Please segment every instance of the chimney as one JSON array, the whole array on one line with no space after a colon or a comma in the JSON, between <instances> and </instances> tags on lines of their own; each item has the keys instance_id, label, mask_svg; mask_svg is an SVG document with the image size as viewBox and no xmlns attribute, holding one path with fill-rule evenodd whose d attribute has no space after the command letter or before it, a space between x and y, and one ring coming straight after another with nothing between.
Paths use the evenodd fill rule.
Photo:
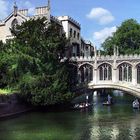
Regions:
<instances>
[{"instance_id":1,"label":"chimney","mask_svg":"<svg viewBox=\"0 0 140 140\"><path fill-rule=\"evenodd\" d=\"M24 16L28 16L28 9L21 9L23 10L19 10L19 13L23 14Z\"/></svg>"},{"instance_id":2,"label":"chimney","mask_svg":"<svg viewBox=\"0 0 140 140\"><path fill-rule=\"evenodd\" d=\"M48 14L49 10L48 12L48 7L46 6L42 7L38 7L35 9L36 13L35 11L36 15L44 15Z\"/></svg>"}]
</instances>

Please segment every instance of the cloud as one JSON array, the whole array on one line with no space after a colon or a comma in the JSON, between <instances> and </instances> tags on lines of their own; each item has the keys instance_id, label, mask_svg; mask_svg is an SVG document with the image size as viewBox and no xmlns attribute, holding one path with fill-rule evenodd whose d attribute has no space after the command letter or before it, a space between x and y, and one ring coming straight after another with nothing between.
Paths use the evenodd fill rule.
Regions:
<instances>
[{"instance_id":1,"label":"cloud","mask_svg":"<svg viewBox=\"0 0 140 140\"><path fill-rule=\"evenodd\" d=\"M107 24L115 20L115 19L111 13L111 12L106 9L99 7L97 8L93 8L87 16L87 18L95 20L99 22L99 24L104 25L102 24Z\"/></svg>"},{"instance_id":2,"label":"cloud","mask_svg":"<svg viewBox=\"0 0 140 140\"><path fill-rule=\"evenodd\" d=\"M93 41L94 41L96 45L101 45L105 40L106 39L110 36L112 36L115 31L116 33L117 28L118 27L114 26L109 28L107 27L97 32L94 32L93 35Z\"/></svg>"},{"instance_id":3,"label":"cloud","mask_svg":"<svg viewBox=\"0 0 140 140\"><path fill-rule=\"evenodd\" d=\"M4 0L0 0L0 18L1 20L5 18L8 14L8 2L7 2Z\"/></svg>"}]
</instances>

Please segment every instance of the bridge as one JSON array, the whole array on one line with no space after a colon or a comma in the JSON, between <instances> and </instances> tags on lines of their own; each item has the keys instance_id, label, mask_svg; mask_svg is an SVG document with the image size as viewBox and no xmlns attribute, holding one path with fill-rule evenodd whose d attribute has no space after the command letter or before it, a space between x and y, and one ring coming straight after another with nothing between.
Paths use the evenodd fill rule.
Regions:
<instances>
[{"instance_id":1,"label":"bridge","mask_svg":"<svg viewBox=\"0 0 140 140\"><path fill-rule=\"evenodd\" d=\"M140 55L136 54L132 55L119 55L117 51L118 50L114 50L114 54L110 56L109 55L103 56L105 55L100 55L100 53L97 54L97 52L95 49L94 55L92 58L91 56L85 57L82 56L78 57L72 57L71 60L72 61L77 63L78 64L74 66L78 68L76 68L75 71L76 74L77 72L77 80L79 84L86 83L88 83L88 88L96 90L97 89L108 88L122 90L127 92L135 96L140 97Z\"/></svg>"}]
</instances>

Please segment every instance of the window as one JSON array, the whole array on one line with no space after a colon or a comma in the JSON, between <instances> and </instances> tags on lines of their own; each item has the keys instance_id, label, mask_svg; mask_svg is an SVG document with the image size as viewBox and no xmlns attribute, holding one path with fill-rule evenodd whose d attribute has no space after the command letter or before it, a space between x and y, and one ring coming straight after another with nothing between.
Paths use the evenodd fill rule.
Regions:
<instances>
[{"instance_id":1,"label":"window","mask_svg":"<svg viewBox=\"0 0 140 140\"><path fill-rule=\"evenodd\" d=\"M118 66L120 67L118 67L119 73L119 80L122 81L131 82L132 80L132 66L130 64L124 63Z\"/></svg>"},{"instance_id":2,"label":"window","mask_svg":"<svg viewBox=\"0 0 140 140\"><path fill-rule=\"evenodd\" d=\"M137 67L137 83L140 84L140 63Z\"/></svg>"},{"instance_id":3,"label":"window","mask_svg":"<svg viewBox=\"0 0 140 140\"><path fill-rule=\"evenodd\" d=\"M84 65L79 68L79 71L81 75L80 74L81 78L80 77L81 81L79 82L89 82L93 80L93 67L87 64Z\"/></svg>"},{"instance_id":4,"label":"window","mask_svg":"<svg viewBox=\"0 0 140 140\"><path fill-rule=\"evenodd\" d=\"M107 80L112 80L112 69L111 65L107 64L102 64L99 68L99 79L104 81Z\"/></svg>"},{"instance_id":5,"label":"window","mask_svg":"<svg viewBox=\"0 0 140 140\"><path fill-rule=\"evenodd\" d=\"M76 31L74 29L74 39L76 36Z\"/></svg>"},{"instance_id":6,"label":"window","mask_svg":"<svg viewBox=\"0 0 140 140\"><path fill-rule=\"evenodd\" d=\"M70 37L72 37L72 28L70 28Z\"/></svg>"},{"instance_id":7,"label":"window","mask_svg":"<svg viewBox=\"0 0 140 140\"><path fill-rule=\"evenodd\" d=\"M18 22L16 18L12 21L11 26L12 28L16 28L16 27L18 24Z\"/></svg>"}]
</instances>

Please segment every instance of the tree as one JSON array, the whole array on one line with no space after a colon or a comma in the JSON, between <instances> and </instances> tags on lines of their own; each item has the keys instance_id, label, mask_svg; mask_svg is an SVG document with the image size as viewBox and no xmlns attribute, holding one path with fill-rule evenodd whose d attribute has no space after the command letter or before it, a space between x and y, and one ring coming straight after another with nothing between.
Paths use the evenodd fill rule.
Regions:
<instances>
[{"instance_id":1,"label":"tree","mask_svg":"<svg viewBox=\"0 0 140 140\"><path fill-rule=\"evenodd\" d=\"M62 31L61 25L52 22L49 26L46 22L46 18L39 18L37 19L32 19L25 22L21 25L15 26L17 27L10 30L15 37L8 45L7 53L4 55L4 59L8 57L5 56L11 56L8 65L5 69L6 73L4 74L6 78L6 74L8 74L9 79L12 79L8 82L7 78L5 83L6 86L15 87L19 90L22 97L34 105L40 105L42 106L47 105L51 105L64 103L70 101L74 95L70 91L70 84L69 80L72 74L68 70L69 64L69 60L62 62L61 61L64 55L65 51L67 47L68 41L65 36L65 35ZM1 64L7 61L1 60ZM2 79L1 83L4 82Z\"/></svg>"},{"instance_id":2,"label":"tree","mask_svg":"<svg viewBox=\"0 0 140 140\"><path fill-rule=\"evenodd\" d=\"M113 35L112 37L108 37L105 41L101 46L104 50L106 54L110 54L109 55L113 53L113 49L114 45L118 46L120 54L127 54L136 53L140 53L140 39L139 41L140 35L140 25L136 20L132 19L129 19L127 20L123 22L122 22L121 26L117 28L117 30Z\"/></svg>"}]
</instances>

